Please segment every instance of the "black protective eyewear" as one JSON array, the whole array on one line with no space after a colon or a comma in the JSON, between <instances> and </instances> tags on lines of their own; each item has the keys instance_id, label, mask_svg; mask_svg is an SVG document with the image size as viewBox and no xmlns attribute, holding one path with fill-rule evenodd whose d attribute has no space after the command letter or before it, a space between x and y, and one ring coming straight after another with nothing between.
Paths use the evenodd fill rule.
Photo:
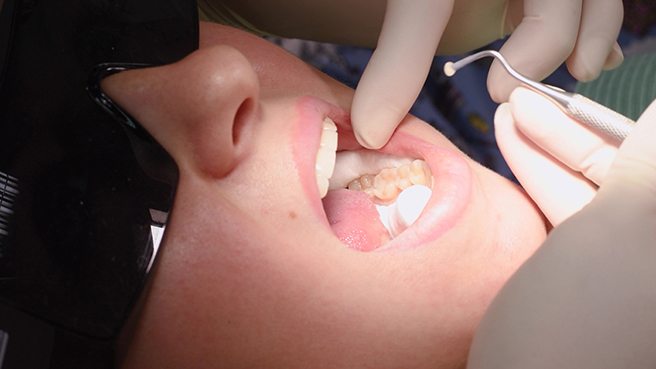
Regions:
<instances>
[{"instance_id":1,"label":"black protective eyewear","mask_svg":"<svg viewBox=\"0 0 656 369\"><path fill-rule=\"evenodd\" d=\"M178 172L170 156L136 121L111 101L100 89L99 82L107 75L129 69L175 62L198 48L198 21L195 1L185 0L0 0L2 7L0 14L0 369L83 368L112 368L115 339L132 311L147 281L174 200Z\"/></svg>"}]
</instances>

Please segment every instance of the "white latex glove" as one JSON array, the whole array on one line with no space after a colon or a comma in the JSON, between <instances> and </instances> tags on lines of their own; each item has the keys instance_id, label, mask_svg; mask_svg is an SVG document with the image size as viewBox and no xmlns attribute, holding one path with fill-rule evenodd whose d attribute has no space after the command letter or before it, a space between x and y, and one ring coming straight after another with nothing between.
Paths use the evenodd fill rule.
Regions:
<instances>
[{"instance_id":1,"label":"white latex glove","mask_svg":"<svg viewBox=\"0 0 656 369\"><path fill-rule=\"evenodd\" d=\"M520 183L553 225L557 225L587 204L594 196L617 152L617 145L613 140L608 140L568 117L555 105L546 98L528 89L520 87L511 94L509 103L500 105L495 116L495 128L496 140L505 159Z\"/></svg>"},{"instance_id":2,"label":"white latex glove","mask_svg":"<svg viewBox=\"0 0 656 369\"><path fill-rule=\"evenodd\" d=\"M510 26L511 36L500 51L516 70L534 80L543 80L565 60L568 69L575 78L581 81L588 81L597 77L602 69L612 69L623 62L623 55L616 41L623 21L623 5L621 0L510 0L506 21ZM488 79L488 88L493 99L497 102L504 102L515 87L519 85L516 81L509 80L499 61L494 61Z\"/></svg>"},{"instance_id":3,"label":"white latex glove","mask_svg":"<svg viewBox=\"0 0 656 369\"><path fill-rule=\"evenodd\" d=\"M572 75L581 80L594 79L603 68L615 68L623 59L621 50L615 41L619 32L623 16L622 0L510 0L506 1L472 0L468 1L440 0L389 0L377 47L356 89L351 114L356 137L363 146L373 148L382 147L414 103L427 76L433 56L447 26L445 36L451 44L454 38L474 47L481 36L472 32L491 34L495 24L500 35L509 28L515 31L500 50L511 65L521 73L536 80L542 80L566 60ZM505 101L510 91L518 85L495 60L489 75L488 86L491 95L496 102Z\"/></svg>"},{"instance_id":4,"label":"white latex glove","mask_svg":"<svg viewBox=\"0 0 656 369\"><path fill-rule=\"evenodd\" d=\"M620 147L608 170L602 168L591 170L601 185L589 204L555 228L541 247L511 278L492 303L479 327L472 346L468 363L470 369L557 368L566 369L645 368L654 367L656 356L653 346L656 339L656 201L656 103L652 103L638 121L633 131ZM529 112L515 104L526 104L542 110L529 114L535 119L543 115L554 125L568 124L524 91L518 91L511 99L518 129L526 133L529 122L519 123ZM527 134L568 160L576 158L574 147L569 143L577 139L559 131L557 141L549 128L541 127ZM530 151L525 151L528 165L547 163ZM503 109L498 116L501 120L509 120ZM531 173L537 176L547 175L534 168ZM534 126L543 126L547 121L533 121ZM567 150L557 149L559 145L568 146ZM571 186L577 187L572 174ZM556 168L547 169L556 174ZM519 151L508 155L523 154Z\"/></svg>"},{"instance_id":5,"label":"white latex glove","mask_svg":"<svg viewBox=\"0 0 656 369\"><path fill-rule=\"evenodd\" d=\"M393 132L407 114L415 101L426 79L440 39L452 12L453 0L388 0L385 17L376 48L356 88L351 110L351 119L355 135L360 144L368 148L378 149L386 144Z\"/></svg>"}]
</instances>

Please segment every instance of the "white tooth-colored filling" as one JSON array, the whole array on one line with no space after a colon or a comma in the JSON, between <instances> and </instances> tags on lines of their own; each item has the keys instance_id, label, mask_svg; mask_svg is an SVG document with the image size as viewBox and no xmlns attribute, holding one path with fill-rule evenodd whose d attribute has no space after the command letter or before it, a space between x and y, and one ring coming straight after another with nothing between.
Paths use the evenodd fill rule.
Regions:
<instances>
[{"instance_id":1,"label":"white tooth-colored filling","mask_svg":"<svg viewBox=\"0 0 656 369\"><path fill-rule=\"evenodd\" d=\"M329 186L329 180L334 171L336 158L336 152L338 140L337 128L335 124L330 118L326 117L323 122L323 128L320 140L320 146L316 156L315 171L316 180L321 199L326 196Z\"/></svg>"},{"instance_id":2,"label":"white tooth-colored filling","mask_svg":"<svg viewBox=\"0 0 656 369\"><path fill-rule=\"evenodd\" d=\"M353 180L347 185L348 189L352 190L363 191L372 197L373 202L383 204L391 202L398 196L401 191L414 185L432 186L432 175L430 169L425 161L417 159L408 164L404 164L395 168L385 168L375 175L367 174Z\"/></svg>"}]
</instances>

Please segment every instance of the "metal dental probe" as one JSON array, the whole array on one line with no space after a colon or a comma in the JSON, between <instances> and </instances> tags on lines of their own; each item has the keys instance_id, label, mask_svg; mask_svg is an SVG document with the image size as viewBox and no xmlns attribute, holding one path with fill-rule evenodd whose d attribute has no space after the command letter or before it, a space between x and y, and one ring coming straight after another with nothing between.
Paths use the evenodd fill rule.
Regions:
<instances>
[{"instance_id":1,"label":"metal dental probe","mask_svg":"<svg viewBox=\"0 0 656 369\"><path fill-rule=\"evenodd\" d=\"M551 99L567 115L594 130L600 132L621 143L631 131L636 122L598 103L579 94L559 90L545 84L531 80L513 69L499 52L492 50L484 50L468 56L456 62L447 62L444 66L444 73L449 77L453 76L458 70L474 61L484 57L492 57L498 59L508 73L531 89Z\"/></svg>"}]
</instances>

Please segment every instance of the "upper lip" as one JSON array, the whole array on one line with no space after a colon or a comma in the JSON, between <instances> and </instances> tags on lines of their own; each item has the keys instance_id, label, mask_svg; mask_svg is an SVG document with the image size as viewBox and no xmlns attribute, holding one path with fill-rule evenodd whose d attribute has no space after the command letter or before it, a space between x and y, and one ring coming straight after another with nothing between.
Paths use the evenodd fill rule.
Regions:
<instances>
[{"instance_id":1,"label":"upper lip","mask_svg":"<svg viewBox=\"0 0 656 369\"><path fill-rule=\"evenodd\" d=\"M423 159L430 166L434 179L433 194L423 214L415 224L379 250L400 247L406 248L415 246L437 238L456 224L469 202L471 187L471 170L463 155L453 150L428 143L399 129L379 152L404 157ZM305 97L299 100L297 107L299 118L296 122L293 144L294 158L297 164L303 188L319 218L329 227L316 184L314 170L316 155L319 146L323 119L328 116L337 124L339 136L338 150L362 149L353 135L348 113L340 108L317 98Z\"/></svg>"}]
</instances>

